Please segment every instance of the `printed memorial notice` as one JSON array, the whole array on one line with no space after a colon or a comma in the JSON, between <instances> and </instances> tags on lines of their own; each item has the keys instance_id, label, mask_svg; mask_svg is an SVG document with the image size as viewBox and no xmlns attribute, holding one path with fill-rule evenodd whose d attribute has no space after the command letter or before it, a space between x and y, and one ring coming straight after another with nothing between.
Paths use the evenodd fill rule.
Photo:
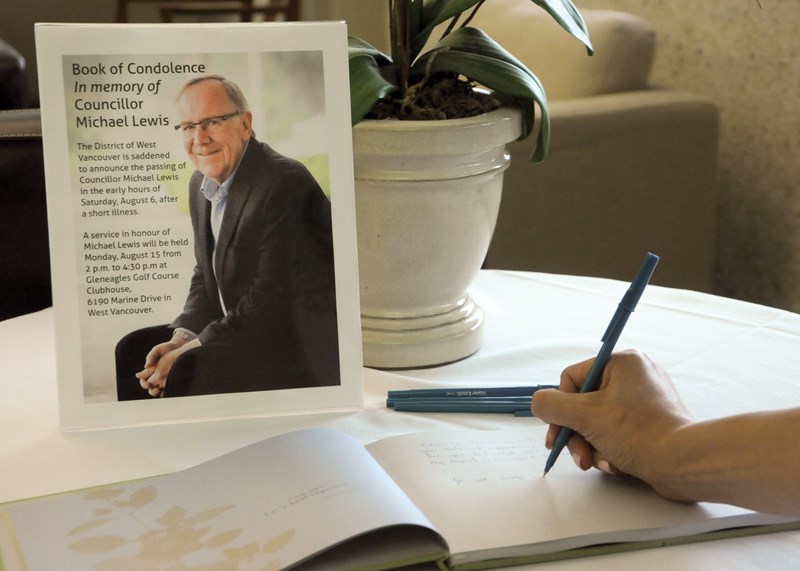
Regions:
<instances>
[{"instance_id":1,"label":"printed memorial notice","mask_svg":"<svg viewBox=\"0 0 800 571\"><path fill-rule=\"evenodd\" d=\"M61 425L70 428L250 414L265 414L350 408L361 404L361 361L345 27L343 23L287 24L97 25L41 24L36 26L57 340Z\"/></svg>"}]
</instances>

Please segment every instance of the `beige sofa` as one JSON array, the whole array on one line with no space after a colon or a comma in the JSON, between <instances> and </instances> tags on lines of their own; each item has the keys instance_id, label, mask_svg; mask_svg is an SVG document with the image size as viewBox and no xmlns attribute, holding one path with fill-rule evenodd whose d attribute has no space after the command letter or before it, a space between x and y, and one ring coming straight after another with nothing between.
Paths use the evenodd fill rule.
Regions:
<instances>
[{"instance_id":1,"label":"beige sofa","mask_svg":"<svg viewBox=\"0 0 800 571\"><path fill-rule=\"evenodd\" d=\"M474 22L531 68L543 81L549 97L552 120L552 144L549 157L539 165L528 162L533 141L511 143L512 166L507 170L499 218L487 260L487 267L599 276L630 280L647 250L663 257L652 281L657 284L708 291L710 287L716 207L716 161L718 138L718 110L711 101L685 92L652 86L648 81L656 47L654 28L634 15L609 11L583 10L596 54L588 58L586 50L529 0L493 0L485 5Z\"/></svg>"}]
</instances>

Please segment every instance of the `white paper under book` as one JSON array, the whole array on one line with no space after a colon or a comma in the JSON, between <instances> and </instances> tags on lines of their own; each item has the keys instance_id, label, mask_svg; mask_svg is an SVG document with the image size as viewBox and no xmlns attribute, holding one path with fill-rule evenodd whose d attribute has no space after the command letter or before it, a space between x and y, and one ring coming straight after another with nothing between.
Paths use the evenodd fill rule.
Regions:
<instances>
[{"instance_id":1,"label":"white paper under book","mask_svg":"<svg viewBox=\"0 0 800 571\"><path fill-rule=\"evenodd\" d=\"M288 568L327 570L386 569L422 563L463 570L567 558L800 528L800 521L718 504L683 504L662 499L642 482L597 472L582 472L569 460L560 462L543 478L542 472L547 453L542 445L546 426L538 427L501 431L440 431L392 437L365 446L342 432L319 429L297 431L262 441L198 466L174 474L0 506L3 527L0 542L5 570L43 571L55 569L154 569L169 562L177 568L283 569Z\"/></svg>"},{"instance_id":2,"label":"white paper under book","mask_svg":"<svg viewBox=\"0 0 800 571\"><path fill-rule=\"evenodd\" d=\"M361 352L345 23L324 23L279 23L136 25L37 24L36 31L56 324L61 423L65 429L233 416L290 413L361 407ZM176 99L183 84L202 75L221 75L240 86L251 106L254 138L306 166L330 199L335 255L336 309L340 365L317 374L330 377L330 385L240 393L226 392L222 378L218 394L180 398L118 402L115 383L115 344L130 330L173 321L182 311L195 264L195 239L189 214L187 183L194 170L177 130Z\"/></svg>"}]
</instances>

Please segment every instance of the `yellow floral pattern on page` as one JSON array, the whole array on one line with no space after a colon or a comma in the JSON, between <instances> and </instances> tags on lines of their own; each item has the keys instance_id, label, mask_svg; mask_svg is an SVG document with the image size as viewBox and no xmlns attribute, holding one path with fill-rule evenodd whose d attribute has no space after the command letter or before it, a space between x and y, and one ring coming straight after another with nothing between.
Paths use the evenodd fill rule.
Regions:
<instances>
[{"instance_id":1,"label":"yellow floral pattern on page","mask_svg":"<svg viewBox=\"0 0 800 571\"><path fill-rule=\"evenodd\" d=\"M223 514L235 509L234 505L221 505L192 513L178 504L154 511L150 509L158 498L159 492L155 486L146 485L142 487L124 486L104 488L87 492L83 500L93 505L92 518L77 525L67 533L66 547L75 553L93 557L89 568L99 571L141 571L144 564L150 569L163 569L173 571L236 571L246 568L268 571L281 569L280 553L294 538L296 531L292 529L260 541L241 541L243 528L221 529L214 522ZM114 532L107 532L113 523ZM153 513L160 514L153 519Z\"/></svg>"}]
</instances>

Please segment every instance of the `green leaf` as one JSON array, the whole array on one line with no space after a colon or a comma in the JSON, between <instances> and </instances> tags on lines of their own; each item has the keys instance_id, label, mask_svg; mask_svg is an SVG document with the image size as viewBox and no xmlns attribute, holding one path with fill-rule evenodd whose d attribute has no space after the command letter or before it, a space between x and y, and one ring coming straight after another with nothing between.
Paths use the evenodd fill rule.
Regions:
<instances>
[{"instance_id":1,"label":"green leaf","mask_svg":"<svg viewBox=\"0 0 800 571\"><path fill-rule=\"evenodd\" d=\"M436 26L471 9L481 2L478 0L430 0L425 3L422 29L414 38L412 44L412 57L416 57L422 49ZM531 1L549 13L560 26L583 43L587 48L588 53L591 54L593 50L585 21L571 0L533 0ZM485 0L485 3L478 8L485 11L493 8L491 0Z\"/></svg>"},{"instance_id":2,"label":"green leaf","mask_svg":"<svg viewBox=\"0 0 800 571\"><path fill-rule=\"evenodd\" d=\"M435 27L452 18L458 16L477 5L482 0L427 0L424 5L421 28L413 37L412 42L412 62L421 51L428 40Z\"/></svg>"},{"instance_id":3,"label":"green leaf","mask_svg":"<svg viewBox=\"0 0 800 571\"><path fill-rule=\"evenodd\" d=\"M567 31L583 43L586 47L589 55L593 54L593 48L590 40L587 26L583 18L571 0L531 0L536 4L545 10Z\"/></svg>"},{"instance_id":4,"label":"green leaf","mask_svg":"<svg viewBox=\"0 0 800 571\"><path fill-rule=\"evenodd\" d=\"M392 60L385 54L367 42L359 38L352 36L348 36L348 58L352 58L361 55L368 55L374 58L379 66L392 65Z\"/></svg>"},{"instance_id":5,"label":"green leaf","mask_svg":"<svg viewBox=\"0 0 800 571\"><path fill-rule=\"evenodd\" d=\"M482 30L470 27L466 27L454 31L442 39L432 48L430 54L439 51L456 51L481 55L507 62L511 64L531 77L536 77L525 65Z\"/></svg>"},{"instance_id":6,"label":"green leaf","mask_svg":"<svg viewBox=\"0 0 800 571\"><path fill-rule=\"evenodd\" d=\"M463 13L477 5L482 0L428 0L424 2L423 21L425 27L432 28L445 21L453 17Z\"/></svg>"},{"instance_id":7,"label":"green leaf","mask_svg":"<svg viewBox=\"0 0 800 571\"><path fill-rule=\"evenodd\" d=\"M370 111L377 101L396 91L397 87L385 79L381 73L375 58L367 54L363 53L352 55L349 60L349 73L351 108L351 123L356 124Z\"/></svg>"},{"instance_id":8,"label":"green leaf","mask_svg":"<svg viewBox=\"0 0 800 571\"><path fill-rule=\"evenodd\" d=\"M531 158L534 162L539 162L545 157L549 148L550 128L550 121L546 94L540 80L525 66L482 31L474 28L462 28L454 32L442 40L430 51L422 55L412 69L412 75L420 79L438 72L457 73L479 83L500 95L512 98L519 104L523 112L523 121L521 139L527 138L532 132L535 118L534 102L539 106L541 117L541 123L534 152Z\"/></svg>"}]
</instances>

